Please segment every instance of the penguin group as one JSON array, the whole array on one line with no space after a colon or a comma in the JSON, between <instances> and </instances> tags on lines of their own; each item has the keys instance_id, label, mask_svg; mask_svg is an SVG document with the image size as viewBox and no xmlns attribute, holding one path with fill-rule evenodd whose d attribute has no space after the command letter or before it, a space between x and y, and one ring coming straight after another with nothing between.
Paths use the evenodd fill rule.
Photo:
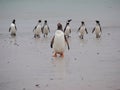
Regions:
<instances>
[{"instance_id":1,"label":"penguin group","mask_svg":"<svg viewBox=\"0 0 120 90\"><path fill-rule=\"evenodd\" d=\"M34 38L40 38L40 34L43 33L44 37L48 37L47 36L50 31L49 27L47 23L47 20L44 21L44 24L42 28L41 20L38 20L38 23L33 30L34 34Z\"/></svg>"},{"instance_id":2,"label":"penguin group","mask_svg":"<svg viewBox=\"0 0 120 90\"><path fill-rule=\"evenodd\" d=\"M53 57L57 57L59 55L60 57L64 57L64 53L66 45L67 45L69 51L70 47L68 42L68 38L72 36L69 35L71 34L71 30L70 23L72 20L73 19L70 19L66 21L66 26L65 24L64 30L61 23L59 23L57 24L57 28L52 39L50 43L50 47L53 48L54 52L54 53ZM44 25L42 26L41 22L43 21L39 20L38 20L37 24L34 28L33 30L34 36L34 38L40 38L42 33L44 38L47 37L50 32L50 29L48 25L47 20L44 21ZM84 39L84 35L87 34L88 34L87 27L86 29L85 22L83 21L81 21L81 25L79 27L77 31L79 34L80 39ZM101 36L102 31L100 23L100 21L96 20L96 26L93 28L92 33L94 33L95 31L96 38L100 38ZM14 18L10 26L9 31L10 33L11 31L11 36L16 36L17 27L16 26L16 21Z\"/></svg>"}]
</instances>

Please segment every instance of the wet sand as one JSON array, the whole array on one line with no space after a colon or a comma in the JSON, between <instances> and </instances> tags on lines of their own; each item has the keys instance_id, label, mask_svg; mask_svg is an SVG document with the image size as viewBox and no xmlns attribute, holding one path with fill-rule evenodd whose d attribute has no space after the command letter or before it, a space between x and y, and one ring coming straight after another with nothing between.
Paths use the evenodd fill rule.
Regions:
<instances>
[{"instance_id":1,"label":"wet sand","mask_svg":"<svg viewBox=\"0 0 120 90\"><path fill-rule=\"evenodd\" d=\"M50 42L52 37L54 33L54 31L50 33L50 34L47 38L43 38L43 36L42 35L40 39L35 39L33 38L33 34L32 32L26 33L17 33L17 37L12 37L7 33L1 33L0 36L0 90L119 90L120 88L120 55L120 45L119 41L120 33L118 26L117 28L113 27L115 28L103 28L103 31L102 36L100 39L96 39L94 35L90 33L91 28L90 27L88 31L89 35L85 35L84 40L81 40L78 36L77 32L73 28L71 36L68 40L70 44L70 50L68 51L66 47L66 49L64 58L59 58L61 57L54 58L52 57L53 51L50 47Z\"/></svg>"}]
</instances>

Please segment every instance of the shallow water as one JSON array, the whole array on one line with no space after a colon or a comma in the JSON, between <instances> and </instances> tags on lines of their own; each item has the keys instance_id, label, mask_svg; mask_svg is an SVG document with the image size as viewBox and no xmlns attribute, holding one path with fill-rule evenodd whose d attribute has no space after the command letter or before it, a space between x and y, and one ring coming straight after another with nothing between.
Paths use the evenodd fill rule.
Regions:
<instances>
[{"instance_id":1,"label":"shallow water","mask_svg":"<svg viewBox=\"0 0 120 90\"><path fill-rule=\"evenodd\" d=\"M59 0L61 1L54 0L48 1L50 0L19 0L21 1L13 0L1 0L0 3L0 19L0 90L119 90L120 88L120 55L120 44L119 40L120 34L120 24L119 26L120 21L119 16L120 16L119 7L119 0L93 0L89 1L85 0ZM68 40L70 44L70 48L69 52L66 47L64 59L59 57L55 58L52 57L53 51L50 47L50 42L53 35L56 29L56 23L61 22L65 27L66 20L70 18L73 20L70 24L72 31L71 37ZM32 31L38 20L38 19L42 19L43 22L46 18L50 27L51 32L46 39L41 35L41 39L34 39ZM94 35L91 32L95 24L96 19L100 20L103 32L101 39L96 39ZM76 32L82 19L85 21L88 31L88 35L85 35L84 40L82 40L78 37L78 33ZM16 37L11 37L8 31L9 26L13 18L15 17L18 30Z\"/></svg>"}]
</instances>

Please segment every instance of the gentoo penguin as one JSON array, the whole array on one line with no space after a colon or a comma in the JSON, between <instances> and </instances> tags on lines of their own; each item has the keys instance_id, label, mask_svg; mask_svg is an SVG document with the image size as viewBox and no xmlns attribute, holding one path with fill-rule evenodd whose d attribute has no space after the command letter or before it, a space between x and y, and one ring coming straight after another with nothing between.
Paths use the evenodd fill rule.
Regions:
<instances>
[{"instance_id":1,"label":"gentoo penguin","mask_svg":"<svg viewBox=\"0 0 120 90\"><path fill-rule=\"evenodd\" d=\"M9 28L9 32L11 32L11 36L16 36L16 34L17 28L15 23L15 19L14 18Z\"/></svg>"},{"instance_id":2,"label":"gentoo penguin","mask_svg":"<svg viewBox=\"0 0 120 90\"><path fill-rule=\"evenodd\" d=\"M92 33L94 33L95 31L96 37L96 38L100 38L101 36L102 31L101 28L100 23L97 19L96 21L96 26L93 28Z\"/></svg>"},{"instance_id":3,"label":"gentoo penguin","mask_svg":"<svg viewBox=\"0 0 120 90\"><path fill-rule=\"evenodd\" d=\"M80 38L83 39L84 37L85 31L87 35L88 33L88 32L85 26L85 25L84 21L81 21L81 25L78 29L78 30L80 33Z\"/></svg>"},{"instance_id":4,"label":"gentoo penguin","mask_svg":"<svg viewBox=\"0 0 120 90\"><path fill-rule=\"evenodd\" d=\"M47 19L46 21L45 19L44 24L42 28L42 32L44 35L44 37L47 36L50 31L49 27L47 23Z\"/></svg>"},{"instance_id":5,"label":"gentoo penguin","mask_svg":"<svg viewBox=\"0 0 120 90\"><path fill-rule=\"evenodd\" d=\"M69 22L67 22L65 28L64 27L64 32L66 36L67 37L71 37L69 35L71 32L71 28L69 24Z\"/></svg>"},{"instance_id":6,"label":"gentoo penguin","mask_svg":"<svg viewBox=\"0 0 120 90\"><path fill-rule=\"evenodd\" d=\"M70 19L66 21L66 25L64 29L64 34L65 32L66 37L70 37L69 34L71 33L71 29L70 25L69 25L72 20L73 19Z\"/></svg>"},{"instance_id":7,"label":"gentoo penguin","mask_svg":"<svg viewBox=\"0 0 120 90\"><path fill-rule=\"evenodd\" d=\"M54 49L54 53L53 57L57 57L57 53L58 54L62 57L64 57L64 52L66 44L67 44L68 48L68 51L70 49L69 44L65 35L64 34L63 30L62 29L62 24L58 23L57 26L57 31L55 33L54 37L53 37L50 45L52 49L53 48Z\"/></svg>"},{"instance_id":8,"label":"gentoo penguin","mask_svg":"<svg viewBox=\"0 0 120 90\"><path fill-rule=\"evenodd\" d=\"M38 23L33 30L34 34L34 38L38 38L36 37L40 38L41 28L42 28L41 24L41 20L38 20Z\"/></svg>"}]
</instances>

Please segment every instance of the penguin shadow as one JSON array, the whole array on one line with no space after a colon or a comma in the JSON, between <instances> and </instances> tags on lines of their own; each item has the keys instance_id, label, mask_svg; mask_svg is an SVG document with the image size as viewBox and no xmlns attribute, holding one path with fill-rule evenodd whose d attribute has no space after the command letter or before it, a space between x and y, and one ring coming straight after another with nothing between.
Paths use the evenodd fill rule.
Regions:
<instances>
[{"instance_id":1,"label":"penguin shadow","mask_svg":"<svg viewBox=\"0 0 120 90\"><path fill-rule=\"evenodd\" d=\"M19 46L19 44L17 42L16 35L11 35L11 37L9 37L10 41L10 43L14 45Z\"/></svg>"}]
</instances>

